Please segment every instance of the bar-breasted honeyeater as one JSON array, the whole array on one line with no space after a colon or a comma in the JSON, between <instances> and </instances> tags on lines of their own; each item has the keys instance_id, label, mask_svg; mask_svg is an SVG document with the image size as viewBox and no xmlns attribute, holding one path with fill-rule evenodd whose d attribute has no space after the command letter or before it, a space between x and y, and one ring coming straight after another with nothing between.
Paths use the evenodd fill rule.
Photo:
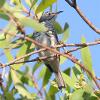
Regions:
<instances>
[{"instance_id":1,"label":"bar-breasted honeyeater","mask_svg":"<svg viewBox=\"0 0 100 100\"><path fill-rule=\"evenodd\" d=\"M33 34L33 38L38 42L49 47L56 47L54 46L58 44L58 40L57 33L54 27L52 22L58 14L62 12L63 11L58 11L60 12L54 12L56 13L51 12L47 12L42 15L39 20L39 23L43 23L46 25L44 26L48 28L48 31L46 32L34 32ZM62 76L60 71L59 64L59 58L57 57L53 57L55 56L50 57L51 55L55 55L54 53L48 50L44 51L43 51L39 53L40 58L41 57L43 57L47 56L48 58L43 60L44 64L48 67L50 71L54 73L58 84L58 88L61 89L65 87L65 84ZM37 45L36 47L38 50L42 48ZM58 50L57 47L56 50Z\"/></svg>"}]
</instances>

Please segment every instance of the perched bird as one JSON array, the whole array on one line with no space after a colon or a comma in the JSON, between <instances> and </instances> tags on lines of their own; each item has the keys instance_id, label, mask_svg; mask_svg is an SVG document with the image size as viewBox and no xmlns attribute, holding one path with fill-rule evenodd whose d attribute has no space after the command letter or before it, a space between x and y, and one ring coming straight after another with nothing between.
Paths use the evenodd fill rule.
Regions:
<instances>
[{"instance_id":1,"label":"perched bird","mask_svg":"<svg viewBox=\"0 0 100 100\"><path fill-rule=\"evenodd\" d=\"M48 28L48 31L46 32L34 32L33 35L34 40L35 40L40 43L46 46L51 47L56 47L54 46L58 44L58 39L56 31L54 28L52 21L54 21L56 16L63 11L58 11L60 12L54 12L56 13L51 12L47 12L42 15L39 20L39 23L43 23L46 25L44 26ZM65 84L60 71L59 64L59 58L57 57L53 57L55 56L50 57L51 55L55 55L54 53L48 50L44 51L43 51L39 53L39 56L42 57L47 56L48 58L44 60L43 59L44 64L48 67L50 71L54 73L58 84L58 88L60 89L65 88ZM41 47L37 46L36 45L37 50L41 49ZM56 50L58 49L56 48L55 48Z\"/></svg>"}]
</instances>

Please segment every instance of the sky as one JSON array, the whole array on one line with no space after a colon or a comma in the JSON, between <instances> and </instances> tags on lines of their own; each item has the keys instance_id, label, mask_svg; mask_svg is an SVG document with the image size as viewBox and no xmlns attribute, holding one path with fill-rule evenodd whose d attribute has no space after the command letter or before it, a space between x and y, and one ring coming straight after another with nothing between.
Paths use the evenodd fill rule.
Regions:
<instances>
[{"instance_id":1,"label":"sky","mask_svg":"<svg viewBox=\"0 0 100 100\"><path fill-rule=\"evenodd\" d=\"M99 38L99 35L90 28L81 18L74 9L67 4L64 0L58 0L58 10L60 10L64 11L63 13L59 15L57 19L59 23L63 26L66 21L69 25L70 29L70 36L67 42L70 43L80 43L82 35L83 36L86 38L87 42L91 42ZM82 11L92 22L96 27L100 28L100 12L99 14L100 10L99 11L100 7L100 0L77 0L77 3ZM98 46L94 46L90 47L90 49L92 57L93 64L93 68L96 74L96 76L100 77L100 62L99 64L100 56L100 52L99 54L100 49L100 45L96 45ZM71 62L66 62L66 65L63 64L61 67L61 69L71 66L75 65ZM76 58L80 59L81 56L79 50L78 52L74 52L73 54ZM4 27L6 23L5 21L1 21L0 19L0 28ZM1 57L0 60L2 59ZM5 57L4 59L6 59Z\"/></svg>"},{"instance_id":2,"label":"sky","mask_svg":"<svg viewBox=\"0 0 100 100\"><path fill-rule=\"evenodd\" d=\"M87 42L91 42L99 38L100 35L99 35L90 28L82 19L75 10L71 7L63 0L58 0L58 10L60 10L65 11L60 15L59 15L57 20L59 21L61 25L64 25L65 22L68 22L70 29L70 36L68 40L68 43L80 43L81 37L83 36L85 37ZM100 13L98 13L100 8L100 1L98 0L91 0L93 1L87 0L77 0L77 3L81 10L85 15L86 17L87 15L87 19L88 17L90 21L91 20L94 25L98 28L100 28ZM90 47L90 51L92 56L93 66L93 68L95 72L98 77L100 76L100 62L99 64L100 55L99 51L100 49L100 45L96 45L98 46L94 46ZM80 52L77 52L77 51L73 54L78 58L80 58Z\"/></svg>"}]
</instances>

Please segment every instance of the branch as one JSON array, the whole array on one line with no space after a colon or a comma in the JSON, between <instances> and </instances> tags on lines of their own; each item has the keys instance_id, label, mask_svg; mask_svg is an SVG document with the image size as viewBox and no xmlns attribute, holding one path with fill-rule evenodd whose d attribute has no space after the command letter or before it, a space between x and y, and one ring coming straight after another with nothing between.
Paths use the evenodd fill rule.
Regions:
<instances>
[{"instance_id":1,"label":"branch","mask_svg":"<svg viewBox=\"0 0 100 100\"><path fill-rule=\"evenodd\" d=\"M87 23L89 27L93 29L96 33L100 34L100 29L98 29L93 25L95 24L91 24L93 23L86 17L85 16L81 11L79 7L77 5L75 1L77 0L72 0L72 2L69 0L65 0L70 6L74 8L83 20Z\"/></svg>"},{"instance_id":2,"label":"branch","mask_svg":"<svg viewBox=\"0 0 100 100\"><path fill-rule=\"evenodd\" d=\"M96 39L95 41L86 43L80 43L78 44L74 43L76 44L72 43L69 44L67 43L68 44L62 43L60 45L54 46L59 48L60 47L84 47L91 46L95 45L100 44L100 39Z\"/></svg>"},{"instance_id":3,"label":"branch","mask_svg":"<svg viewBox=\"0 0 100 100\"><path fill-rule=\"evenodd\" d=\"M78 65L89 74L95 83L98 88L100 89L100 84L98 84L98 83L95 76L87 69L87 67L80 63L78 61L75 57L71 56L73 55L69 53L62 53L58 51L54 48L51 48L40 43L39 43L36 41L26 36L25 35L25 31L23 30L23 26L22 28L18 22L17 22L16 18L15 18L12 16L9 17L16 23L16 26L19 32L23 33L22 34L18 34L14 35L15 34L11 34L9 35L13 35L20 38L21 39L25 39L27 41L32 42L32 43L41 47L54 53L55 54L60 55L66 57L74 63L76 63ZM0 65L2 65L1 63ZM3 65L4 67L4 64Z\"/></svg>"},{"instance_id":4,"label":"branch","mask_svg":"<svg viewBox=\"0 0 100 100\"><path fill-rule=\"evenodd\" d=\"M15 62L11 63L8 63L10 64L6 66L17 64L24 63L32 62L36 61L40 61L44 60L48 58L54 57L58 57L56 55L52 55L50 56L38 57L30 60L20 61Z\"/></svg>"},{"instance_id":5,"label":"branch","mask_svg":"<svg viewBox=\"0 0 100 100\"><path fill-rule=\"evenodd\" d=\"M41 90L39 88L38 83L37 83L35 78L34 75L30 75L31 78L34 85L34 86L38 92L38 93L41 97L42 98L43 98L43 94Z\"/></svg>"},{"instance_id":6,"label":"branch","mask_svg":"<svg viewBox=\"0 0 100 100\"><path fill-rule=\"evenodd\" d=\"M100 83L99 85L95 77L87 68L87 67L77 61L78 60L69 53L65 54L66 53L62 53L53 48L51 48L40 43L28 37L21 34L16 34L16 38L17 37L27 40L26 41L32 42L34 44L46 49L47 50L49 50L55 54L56 54L66 57L74 63L76 63L78 65L89 74L94 81L97 87L100 89ZM12 33L12 35L13 35L13 34Z\"/></svg>"},{"instance_id":7,"label":"branch","mask_svg":"<svg viewBox=\"0 0 100 100\"><path fill-rule=\"evenodd\" d=\"M32 52L17 58L10 62L2 66L3 67L9 66L10 65L24 63L36 61L43 60L47 58L55 56L56 55L53 55L48 57L44 56L46 57L38 57L34 59L26 61L18 61L32 55L33 54L40 53L38 52L44 51L47 49L43 48L39 50L37 50ZM79 50L80 49L87 46L92 46L93 45L100 44L100 40L96 40L96 41L88 43L76 44L64 44L64 43L60 45L56 45L55 47L60 47L58 48L62 47L73 46L80 46L82 47L74 48L72 49L67 51L66 53L68 53Z\"/></svg>"},{"instance_id":8,"label":"branch","mask_svg":"<svg viewBox=\"0 0 100 100\"><path fill-rule=\"evenodd\" d=\"M0 63L1 68L2 67L5 67L11 65L13 65L15 62L25 58L26 57L31 56L33 54L38 53L47 49L43 48L39 50L37 50L32 52L22 56L17 58L10 62L6 64L4 64Z\"/></svg>"}]
</instances>

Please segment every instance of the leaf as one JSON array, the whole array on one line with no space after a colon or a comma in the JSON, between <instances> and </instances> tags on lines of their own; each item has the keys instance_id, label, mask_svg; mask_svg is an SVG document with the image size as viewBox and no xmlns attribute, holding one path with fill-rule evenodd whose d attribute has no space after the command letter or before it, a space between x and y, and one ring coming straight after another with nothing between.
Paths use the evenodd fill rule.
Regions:
<instances>
[{"instance_id":1,"label":"leaf","mask_svg":"<svg viewBox=\"0 0 100 100\"><path fill-rule=\"evenodd\" d=\"M17 5L21 4L21 0L11 0L10 2L16 5Z\"/></svg>"},{"instance_id":2,"label":"leaf","mask_svg":"<svg viewBox=\"0 0 100 100\"><path fill-rule=\"evenodd\" d=\"M0 48L5 48L9 46L10 42L10 41L5 40L5 38L4 34L1 33L0 36Z\"/></svg>"},{"instance_id":3,"label":"leaf","mask_svg":"<svg viewBox=\"0 0 100 100\"><path fill-rule=\"evenodd\" d=\"M5 5L2 7L4 8L6 13L8 14L9 12L10 16L14 14L15 13L20 13L21 15L22 8L22 4L19 3L19 5L13 6L12 7L9 3L5 2ZM15 0L17 1L19 0Z\"/></svg>"},{"instance_id":4,"label":"leaf","mask_svg":"<svg viewBox=\"0 0 100 100\"><path fill-rule=\"evenodd\" d=\"M84 64L92 73L93 75L94 73L92 66L92 59L90 51L88 47L83 48L81 50L81 54L82 60ZM86 42L86 41L84 37L83 36L81 40L83 44L84 43Z\"/></svg>"},{"instance_id":5,"label":"leaf","mask_svg":"<svg viewBox=\"0 0 100 100\"><path fill-rule=\"evenodd\" d=\"M38 0L25 0L29 7L31 7L35 5Z\"/></svg>"},{"instance_id":6,"label":"leaf","mask_svg":"<svg viewBox=\"0 0 100 100\"><path fill-rule=\"evenodd\" d=\"M4 12L0 11L0 18L4 19L5 20L9 20L9 18Z\"/></svg>"},{"instance_id":7,"label":"leaf","mask_svg":"<svg viewBox=\"0 0 100 100\"><path fill-rule=\"evenodd\" d=\"M70 76L71 70L71 68L69 66L65 71L64 69L64 73Z\"/></svg>"},{"instance_id":8,"label":"leaf","mask_svg":"<svg viewBox=\"0 0 100 100\"><path fill-rule=\"evenodd\" d=\"M29 46L24 43L20 48L20 49L17 54L17 58L18 57L22 56L26 54L27 46Z\"/></svg>"},{"instance_id":9,"label":"leaf","mask_svg":"<svg viewBox=\"0 0 100 100\"><path fill-rule=\"evenodd\" d=\"M51 73L47 67L43 80L43 86L42 84L43 87L48 84L49 80L51 76Z\"/></svg>"},{"instance_id":10,"label":"leaf","mask_svg":"<svg viewBox=\"0 0 100 100\"><path fill-rule=\"evenodd\" d=\"M6 88L8 92L10 88L10 87L12 84L12 82L11 73L9 73L7 81L7 87Z\"/></svg>"},{"instance_id":11,"label":"leaf","mask_svg":"<svg viewBox=\"0 0 100 100\"><path fill-rule=\"evenodd\" d=\"M42 64L42 62L36 62L34 66L33 65L32 74L34 74L34 73Z\"/></svg>"},{"instance_id":12,"label":"leaf","mask_svg":"<svg viewBox=\"0 0 100 100\"><path fill-rule=\"evenodd\" d=\"M75 90L75 92L73 92L73 93L69 98L69 100L84 100L83 96L84 90L80 89L79 90Z\"/></svg>"},{"instance_id":13,"label":"leaf","mask_svg":"<svg viewBox=\"0 0 100 100\"><path fill-rule=\"evenodd\" d=\"M59 23L55 21L53 21L53 24L55 29L57 33L57 34L61 34L63 31L63 30Z\"/></svg>"},{"instance_id":14,"label":"leaf","mask_svg":"<svg viewBox=\"0 0 100 100\"><path fill-rule=\"evenodd\" d=\"M83 74L75 67L73 67L72 70L72 79L75 81L77 81L77 76L81 74Z\"/></svg>"},{"instance_id":15,"label":"leaf","mask_svg":"<svg viewBox=\"0 0 100 100\"><path fill-rule=\"evenodd\" d=\"M46 67L43 67L38 76L38 79L43 78L46 72Z\"/></svg>"},{"instance_id":16,"label":"leaf","mask_svg":"<svg viewBox=\"0 0 100 100\"><path fill-rule=\"evenodd\" d=\"M64 73L62 73L63 78L66 84L74 89L75 87L75 82L71 77Z\"/></svg>"},{"instance_id":17,"label":"leaf","mask_svg":"<svg viewBox=\"0 0 100 100\"><path fill-rule=\"evenodd\" d=\"M7 92L9 91L4 90L4 98L6 98L1 100L14 100L14 96L13 91Z\"/></svg>"},{"instance_id":18,"label":"leaf","mask_svg":"<svg viewBox=\"0 0 100 100\"><path fill-rule=\"evenodd\" d=\"M51 85L48 92L48 95L51 97L57 93L58 92L58 88L57 88L52 85Z\"/></svg>"},{"instance_id":19,"label":"leaf","mask_svg":"<svg viewBox=\"0 0 100 100\"><path fill-rule=\"evenodd\" d=\"M93 93L92 93L84 92L83 96L84 100L99 100L100 98L99 98ZM93 90L91 91L93 92Z\"/></svg>"},{"instance_id":20,"label":"leaf","mask_svg":"<svg viewBox=\"0 0 100 100\"><path fill-rule=\"evenodd\" d=\"M17 31L16 28L13 23L9 23L6 28L5 27L4 33L0 33L0 47L3 48L11 48L9 46L11 42L14 37L14 35L15 35ZM11 35L8 33L13 33L13 35Z\"/></svg>"},{"instance_id":21,"label":"leaf","mask_svg":"<svg viewBox=\"0 0 100 100\"><path fill-rule=\"evenodd\" d=\"M97 90L97 92L96 90L94 94L99 97L97 98L100 98L100 90Z\"/></svg>"},{"instance_id":22,"label":"leaf","mask_svg":"<svg viewBox=\"0 0 100 100\"><path fill-rule=\"evenodd\" d=\"M10 62L14 60L14 59L12 55L10 50L9 49L5 49L4 52L9 63ZM16 64L18 65L13 65L9 66L14 68L13 69L17 70L18 69L21 67L20 64Z\"/></svg>"},{"instance_id":23,"label":"leaf","mask_svg":"<svg viewBox=\"0 0 100 100\"><path fill-rule=\"evenodd\" d=\"M11 74L14 84L14 85L18 92L20 94L24 97L27 97L27 99L32 99L30 100L34 99L35 95L28 92L23 85L23 84L19 79L18 75L17 75L16 71L11 69Z\"/></svg>"},{"instance_id":24,"label":"leaf","mask_svg":"<svg viewBox=\"0 0 100 100\"><path fill-rule=\"evenodd\" d=\"M5 3L6 0L0 0L0 8L2 8Z\"/></svg>"},{"instance_id":25,"label":"leaf","mask_svg":"<svg viewBox=\"0 0 100 100\"><path fill-rule=\"evenodd\" d=\"M69 27L68 23L65 23L64 29L63 33L62 42L66 42L69 36Z\"/></svg>"},{"instance_id":26,"label":"leaf","mask_svg":"<svg viewBox=\"0 0 100 100\"><path fill-rule=\"evenodd\" d=\"M41 32L47 31L47 28L43 25L45 24L39 23L38 22L38 21L25 17L21 18L19 20L24 26L34 28L36 30L34 31Z\"/></svg>"},{"instance_id":27,"label":"leaf","mask_svg":"<svg viewBox=\"0 0 100 100\"><path fill-rule=\"evenodd\" d=\"M60 56L60 64L62 64L68 59L66 57Z\"/></svg>"},{"instance_id":28,"label":"leaf","mask_svg":"<svg viewBox=\"0 0 100 100\"><path fill-rule=\"evenodd\" d=\"M48 7L52 5L52 4L56 2L56 0L49 0L51 1L47 0L42 0L38 7L37 8L35 12L36 14L44 10Z\"/></svg>"}]
</instances>

